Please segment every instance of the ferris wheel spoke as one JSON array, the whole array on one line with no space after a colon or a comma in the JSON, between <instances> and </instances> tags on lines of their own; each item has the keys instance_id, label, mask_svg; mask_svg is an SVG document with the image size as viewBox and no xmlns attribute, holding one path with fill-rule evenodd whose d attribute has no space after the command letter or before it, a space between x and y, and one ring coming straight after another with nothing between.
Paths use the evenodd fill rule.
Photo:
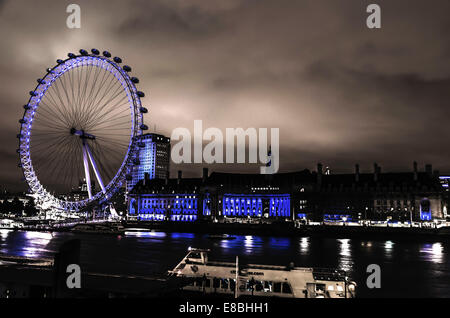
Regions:
<instances>
[{"instance_id":1,"label":"ferris wheel spoke","mask_svg":"<svg viewBox=\"0 0 450 318\"><path fill-rule=\"evenodd\" d=\"M48 144L50 142L51 144L46 146L48 150L55 146L66 140L66 136L61 136L54 139L51 140L53 141L49 141L48 138L45 142ZM40 144L41 143L37 143L37 146L36 144L33 138L33 142L32 140L31 145L32 149L36 149ZM40 155L47 156L49 155L44 153L40 154L38 151L35 155L34 152L32 157L38 156Z\"/></svg>"},{"instance_id":2,"label":"ferris wheel spoke","mask_svg":"<svg viewBox=\"0 0 450 318\"><path fill-rule=\"evenodd\" d=\"M97 89L97 91L95 95L92 99L92 102L90 106L90 110L92 107L92 105L95 105L97 99L99 94L102 90L107 81L105 78L109 72L107 70L101 69L101 71L99 72L103 73L102 80L100 81L100 85ZM90 116L90 113L89 114Z\"/></svg>"},{"instance_id":3,"label":"ferris wheel spoke","mask_svg":"<svg viewBox=\"0 0 450 318\"><path fill-rule=\"evenodd\" d=\"M67 125L62 124L57 122L52 122L50 118L47 117L41 113L42 114L38 114L34 120L35 123L40 123L38 124L48 128L59 131L63 131L67 132Z\"/></svg>"},{"instance_id":4,"label":"ferris wheel spoke","mask_svg":"<svg viewBox=\"0 0 450 318\"><path fill-rule=\"evenodd\" d=\"M71 89L71 93L72 97L71 101L73 102L75 100L74 83L73 77L74 73L75 72L69 72L62 75L68 74L69 86Z\"/></svg>"},{"instance_id":5,"label":"ferris wheel spoke","mask_svg":"<svg viewBox=\"0 0 450 318\"><path fill-rule=\"evenodd\" d=\"M67 157L66 167L62 170L64 171L62 179L62 183L69 186L73 189L73 182L72 184L73 178L73 173L74 148L73 146L74 140L72 139L69 144L69 148L67 151L68 156Z\"/></svg>"},{"instance_id":6,"label":"ferris wheel spoke","mask_svg":"<svg viewBox=\"0 0 450 318\"><path fill-rule=\"evenodd\" d=\"M69 121L66 114L61 110L61 107L59 107L53 96L52 90L50 89L49 89L46 94L45 97L47 97L46 100L48 100L50 104L51 103L53 107L52 107L48 104L42 101L40 102L42 103L50 108L51 108L60 114L63 119L67 122Z\"/></svg>"},{"instance_id":7,"label":"ferris wheel spoke","mask_svg":"<svg viewBox=\"0 0 450 318\"><path fill-rule=\"evenodd\" d=\"M71 82L70 74L65 73L59 78L61 78L62 84L67 92L66 95L67 101L67 105L69 105L70 118L73 123L76 122L77 113L77 109L76 105L73 105L74 101L74 95L73 86Z\"/></svg>"},{"instance_id":8,"label":"ferris wheel spoke","mask_svg":"<svg viewBox=\"0 0 450 318\"><path fill-rule=\"evenodd\" d=\"M66 88L65 83L64 77L65 78L64 74L59 78L61 78L60 82L64 92L67 102L68 106L70 104L70 100L69 95ZM73 116L73 109L72 112L70 112L71 108L69 108L68 111L71 116Z\"/></svg>"},{"instance_id":9,"label":"ferris wheel spoke","mask_svg":"<svg viewBox=\"0 0 450 318\"><path fill-rule=\"evenodd\" d=\"M101 73L97 67L94 73L94 80L91 86L91 89L89 95L87 99L88 101L86 109L86 111L81 113L85 114L89 112L87 111L90 110L94 101L93 98L94 91L96 91L98 92L97 84L98 78L99 78ZM82 119L85 120L85 118Z\"/></svg>"},{"instance_id":10,"label":"ferris wheel spoke","mask_svg":"<svg viewBox=\"0 0 450 318\"><path fill-rule=\"evenodd\" d=\"M96 100L94 100L96 106L93 107L95 108L100 104L101 104L104 98L110 93L112 88L117 84L115 80L114 81L115 77L111 76L110 75L108 81L107 79L107 84L101 92L100 90L100 99ZM105 70L105 72L109 72L110 71Z\"/></svg>"},{"instance_id":11,"label":"ferris wheel spoke","mask_svg":"<svg viewBox=\"0 0 450 318\"><path fill-rule=\"evenodd\" d=\"M69 141L66 140L62 145L55 148L52 148L56 151L50 153L59 153L59 158L58 156L56 160L52 160L47 156L48 157L43 157L41 161L40 162L35 164L35 166L40 168L39 171L38 175L42 173L44 171L49 171L50 175L54 175L57 177L54 179L57 183L60 179L59 176L60 176L62 168L65 164L65 156L62 150L67 145Z\"/></svg>"},{"instance_id":12,"label":"ferris wheel spoke","mask_svg":"<svg viewBox=\"0 0 450 318\"><path fill-rule=\"evenodd\" d=\"M131 127L131 121L124 121L125 118L129 118L131 116L127 115L123 115L121 116L115 116L111 117L111 116L105 118L95 124L95 127L101 128L103 124L114 124L112 125L121 124L130 124Z\"/></svg>"},{"instance_id":13,"label":"ferris wheel spoke","mask_svg":"<svg viewBox=\"0 0 450 318\"><path fill-rule=\"evenodd\" d=\"M95 116L94 119L98 119L104 113L108 111L108 113L111 111L115 111L119 109L119 110L125 106L129 106L129 103L127 102L128 98L128 96L124 94L123 95L117 102L113 104L112 101L109 103L101 104L102 108L98 108L98 104L96 108L92 109L91 112L92 113L96 114L96 118ZM104 112L99 112L104 109Z\"/></svg>"},{"instance_id":14,"label":"ferris wheel spoke","mask_svg":"<svg viewBox=\"0 0 450 318\"><path fill-rule=\"evenodd\" d=\"M68 168L68 164L70 159L72 155L72 149L69 142L65 146L65 147L58 149L61 153L60 157L59 162L55 167L56 180L65 185L66 189L66 192L72 190L66 187L72 187L66 183L67 175L72 171Z\"/></svg>"},{"instance_id":15,"label":"ferris wheel spoke","mask_svg":"<svg viewBox=\"0 0 450 318\"><path fill-rule=\"evenodd\" d=\"M112 97L105 102L100 103L95 107L95 111L101 112L100 111L100 110L105 108L108 104L109 103L121 94L123 94L123 91L120 90L121 86L120 86L111 94L114 94L113 97ZM99 115L98 113L97 117ZM94 111L93 109L92 111ZM102 99L103 101L103 98Z\"/></svg>"},{"instance_id":16,"label":"ferris wheel spoke","mask_svg":"<svg viewBox=\"0 0 450 318\"><path fill-rule=\"evenodd\" d=\"M63 113L64 113L69 117L67 117L69 120L70 122L71 116L70 118L71 114L70 111L68 107L63 99L63 98L58 85L61 81L56 81L54 82L54 86L55 90L54 91L60 103L60 107L63 108Z\"/></svg>"},{"instance_id":17,"label":"ferris wheel spoke","mask_svg":"<svg viewBox=\"0 0 450 318\"><path fill-rule=\"evenodd\" d=\"M114 80L112 87L111 84L104 92L101 98L96 104L92 111L98 111L100 110L111 101L121 94L124 94L122 85ZM105 98L109 93L110 97L104 102Z\"/></svg>"},{"instance_id":18,"label":"ferris wheel spoke","mask_svg":"<svg viewBox=\"0 0 450 318\"><path fill-rule=\"evenodd\" d=\"M98 111L95 115L92 115L87 123L88 127L89 126L97 125L99 121L105 119L105 116L114 116L118 114L122 113L126 111L131 111L128 109L124 109L124 105L129 105L124 103L122 104L113 105L107 108L104 108L102 112ZM115 112L118 110L117 114Z\"/></svg>"},{"instance_id":19,"label":"ferris wheel spoke","mask_svg":"<svg viewBox=\"0 0 450 318\"><path fill-rule=\"evenodd\" d=\"M117 108L121 110L117 112L116 113L114 108L114 110L110 112L109 116L104 118L104 120L108 120L122 114L126 112L130 112L130 110L126 108L120 107ZM98 117L96 121L92 120L91 120L87 126L90 129L99 124L100 117L99 119ZM122 105L117 105L120 106L126 105L128 104L124 104ZM127 119L128 118L131 116L127 115ZM129 121L130 123L132 122L130 121Z\"/></svg>"},{"instance_id":20,"label":"ferris wheel spoke","mask_svg":"<svg viewBox=\"0 0 450 318\"><path fill-rule=\"evenodd\" d=\"M74 88L76 88L76 97L74 101L74 106L78 108L80 108L80 100L82 81L82 75L84 67L82 66L76 68L76 81L77 85L74 85ZM78 126L79 124L79 116L77 116L77 120L76 122Z\"/></svg>"},{"instance_id":21,"label":"ferris wheel spoke","mask_svg":"<svg viewBox=\"0 0 450 318\"><path fill-rule=\"evenodd\" d=\"M87 103L86 98L89 85L88 87L88 85L90 81L90 77L92 72L93 67L88 67L86 73L86 77L84 83L84 87L83 92L81 96L81 100L80 104L82 108L82 112L83 114L86 110L86 105Z\"/></svg>"},{"instance_id":22,"label":"ferris wheel spoke","mask_svg":"<svg viewBox=\"0 0 450 318\"><path fill-rule=\"evenodd\" d=\"M60 117L60 113L59 111L53 112L51 112L45 107L38 109L37 114L43 116L47 118L53 122L55 122L55 120L64 126L67 125L67 122ZM43 105L49 107L47 108L51 108L44 102L41 102ZM53 120L48 116L54 116Z\"/></svg>"}]
</instances>

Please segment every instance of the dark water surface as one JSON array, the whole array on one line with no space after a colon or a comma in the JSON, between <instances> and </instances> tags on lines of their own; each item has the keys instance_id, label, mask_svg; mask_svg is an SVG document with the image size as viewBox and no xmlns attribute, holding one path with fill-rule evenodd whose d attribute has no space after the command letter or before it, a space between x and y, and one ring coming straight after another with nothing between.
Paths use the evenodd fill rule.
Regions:
<instances>
[{"instance_id":1,"label":"dark water surface","mask_svg":"<svg viewBox=\"0 0 450 318\"><path fill-rule=\"evenodd\" d=\"M188 246L211 249L210 260L234 261L237 254L242 262L276 265L287 265L293 261L296 266L311 267L329 267L342 269L348 271L357 284L358 297L450 297L450 241L432 240L426 242L408 239L387 240L338 239L315 237L299 237L293 238L249 236L236 236L236 240L220 241L212 240L201 234L153 232L119 236L86 234L35 232L0 230L0 254L33 257L52 257L65 240L76 238L82 240L81 260L82 270L115 274L123 274L146 275L164 272L174 267L186 253ZM366 269L369 264L378 264L381 268L381 289L370 289L366 287Z\"/></svg>"}]
</instances>

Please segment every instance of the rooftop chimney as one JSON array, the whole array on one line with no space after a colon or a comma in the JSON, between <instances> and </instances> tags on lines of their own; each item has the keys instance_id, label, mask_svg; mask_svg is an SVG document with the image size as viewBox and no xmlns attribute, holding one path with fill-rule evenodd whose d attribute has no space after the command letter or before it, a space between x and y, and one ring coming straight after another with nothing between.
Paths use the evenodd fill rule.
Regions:
<instances>
[{"instance_id":1,"label":"rooftop chimney","mask_svg":"<svg viewBox=\"0 0 450 318\"><path fill-rule=\"evenodd\" d=\"M322 180L323 169L323 165L320 163L318 163L317 166L317 182L318 186L321 186Z\"/></svg>"},{"instance_id":2,"label":"rooftop chimney","mask_svg":"<svg viewBox=\"0 0 450 318\"><path fill-rule=\"evenodd\" d=\"M208 177L208 168L203 168L202 181L204 183L205 183Z\"/></svg>"},{"instance_id":3,"label":"rooftop chimney","mask_svg":"<svg viewBox=\"0 0 450 318\"><path fill-rule=\"evenodd\" d=\"M182 176L182 171L180 170L178 170L178 175L177 182L178 186L181 182Z\"/></svg>"},{"instance_id":4,"label":"rooftop chimney","mask_svg":"<svg viewBox=\"0 0 450 318\"><path fill-rule=\"evenodd\" d=\"M418 172L417 163L418 162L414 161L413 165L414 181L417 181L418 179Z\"/></svg>"},{"instance_id":5,"label":"rooftop chimney","mask_svg":"<svg viewBox=\"0 0 450 318\"><path fill-rule=\"evenodd\" d=\"M360 173L359 168L359 164L356 164L355 167L355 182L359 182Z\"/></svg>"}]
</instances>

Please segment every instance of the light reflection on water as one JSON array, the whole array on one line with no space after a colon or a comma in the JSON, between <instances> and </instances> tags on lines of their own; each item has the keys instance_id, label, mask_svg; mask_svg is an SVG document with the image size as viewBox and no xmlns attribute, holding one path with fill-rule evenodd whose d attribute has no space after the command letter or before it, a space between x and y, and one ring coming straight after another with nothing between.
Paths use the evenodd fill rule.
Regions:
<instances>
[{"instance_id":1,"label":"light reflection on water","mask_svg":"<svg viewBox=\"0 0 450 318\"><path fill-rule=\"evenodd\" d=\"M450 243L446 241L425 242L405 240L379 240L339 239L316 237L265 237L252 235L245 236L237 235L231 240L212 240L207 235L186 233L142 232L119 236L65 233L27 232L22 231L0 230L0 254L31 257L52 257L62 243L68 239L79 238L82 244L81 261L86 269L98 272L148 275L155 272L164 272L176 265L186 253L188 246L211 249L211 260L234 261L236 256L240 256L240 261L256 264L286 265L293 261L296 266L338 268L349 272L359 285L358 290L364 297L387 296L405 296L409 292L413 297L418 292L425 297L450 297L450 290L447 285L450 280ZM383 287L380 291L369 290L364 286L367 276L366 269L368 264L379 264L383 273Z\"/></svg>"},{"instance_id":2,"label":"light reflection on water","mask_svg":"<svg viewBox=\"0 0 450 318\"><path fill-rule=\"evenodd\" d=\"M17 232L10 230L0 230L0 253L3 254L10 255L33 258L43 257L47 253L52 251L48 249L48 245L53 237L53 233L29 231L25 232ZM17 236L15 236L19 233L22 233Z\"/></svg>"},{"instance_id":3,"label":"light reflection on water","mask_svg":"<svg viewBox=\"0 0 450 318\"><path fill-rule=\"evenodd\" d=\"M303 255L307 255L309 252L310 238L308 237L302 237L300 240L300 254Z\"/></svg>"},{"instance_id":4,"label":"light reflection on water","mask_svg":"<svg viewBox=\"0 0 450 318\"><path fill-rule=\"evenodd\" d=\"M339 256L340 254L339 262L338 266L340 270L349 271L351 271L354 263L352 257L351 246L350 244L351 240L349 239L338 239L339 244Z\"/></svg>"},{"instance_id":5,"label":"light reflection on water","mask_svg":"<svg viewBox=\"0 0 450 318\"><path fill-rule=\"evenodd\" d=\"M443 263L444 252L444 248L442 244L438 242L431 244L423 244L423 245L420 250L420 253L424 255L424 258L428 261L430 261L438 264Z\"/></svg>"},{"instance_id":6,"label":"light reflection on water","mask_svg":"<svg viewBox=\"0 0 450 318\"><path fill-rule=\"evenodd\" d=\"M385 255L387 258L391 258L392 256L393 251L394 247L394 243L391 241L386 241L384 245Z\"/></svg>"}]
</instances>

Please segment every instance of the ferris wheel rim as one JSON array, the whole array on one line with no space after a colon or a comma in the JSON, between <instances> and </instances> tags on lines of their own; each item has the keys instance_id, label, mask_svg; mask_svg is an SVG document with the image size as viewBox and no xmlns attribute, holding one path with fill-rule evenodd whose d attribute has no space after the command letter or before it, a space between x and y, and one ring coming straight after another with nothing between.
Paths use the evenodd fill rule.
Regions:
<instances>
[{"instance_id":1,"label":"ferris wheel rim","mask_svg":"<svg viewBox=\"0 0 450 318\"><path fill-rule=\"evenodd\" d=\"M98 50L92 48L92 55L81 49L79 55L68 53L69 58L62 60L57 60L57 64L53 67L48 69L44 77L38 80L38 84L33 91L30 91L30 97L24 111L20 124L19 143L18 151L20 159L20 165L26 182L33 193L38 195L41 200L54 208L69 211L78 211L95 202L101 204L109 200L114 193L121 187L126 177L130 173L132 164L138 150L135 139L147 128L143 120L143 113L147 110L142 106L140 98L145 95L133 85L139 81L135 78L131 78L128 74L132 69L126 65L121 68L118 64L122 62L121 58L115 57L111 60L110 52L104 51L103 56L99 56ZM34 169L31 157L30 146L34 115L38 109L41 101L47 91L59 77L71 70L85 65L96 66L108 71L119 81L128 99L128 103L131 111L131 126L128 147L125 155L118 170L105 187L104 191L100 190L93 197L77 201L64 200L55 196L39 180Z\"/></svg>"}]
</instances>

